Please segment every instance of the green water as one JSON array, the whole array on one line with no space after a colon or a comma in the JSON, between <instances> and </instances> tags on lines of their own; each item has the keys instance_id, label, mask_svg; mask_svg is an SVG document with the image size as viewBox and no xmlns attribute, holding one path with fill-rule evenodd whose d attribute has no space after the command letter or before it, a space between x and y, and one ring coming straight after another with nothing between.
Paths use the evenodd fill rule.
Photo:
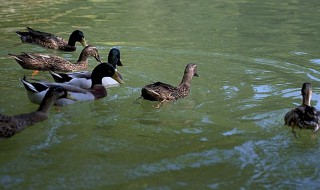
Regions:
<instances>
[{"instance_id":1,"label":"green water","mask_svg":"<svg viewBox=\"0 0 320 190\"><path fill-rule=\"evenodd\" d=\"M48 120L35 125L0 143L0 189L302 189L316 189L320 188L319 143L319 138L311 139L311 131L298 131L299 138L295 139L288 128L283 125L283 117L288 110L300 104L300 89L303 82L311 82L314 87L312 104L320 110L319 36L319 1L251 1L247 0L235 1L158 1L154 0L128 1L63 1L39 1L1 1L0 40L0 113L10 115L32 111L39 107L28 101L24 87L19 80L24 74L30 75L31 71L22 69L13 59L8 57L7 53L36 52L55 54L76 62L81 49L80 43L76 52L68 53L45 49L34 45L22 44L14 31L22 30L27 26L68 38L72 30L79 29L83 31L88 43L96 46L103 61L107 61L107 53L111 47L118 47L121 52L123 67L118 68L125 82L123 86L108 89L108 97L92 102L84 102L64 107L59 110L52 109ZM158 110L153 107L156 103L138 99L141 87L152 82L161 81L175 85L179 83L187 63L197 63L200 77L193 79L190 96L176 102L165 104ZM52 80L47 72L41 72L37 78ZM94 68L96 61L90 58L90 69Z\"/></svg>"}]
</instances>

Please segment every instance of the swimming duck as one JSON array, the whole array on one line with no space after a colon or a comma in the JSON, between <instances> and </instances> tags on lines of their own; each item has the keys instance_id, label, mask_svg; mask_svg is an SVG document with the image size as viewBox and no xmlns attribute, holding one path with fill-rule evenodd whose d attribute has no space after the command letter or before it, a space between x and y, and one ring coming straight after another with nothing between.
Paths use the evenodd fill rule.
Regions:
<instances>
[{"instance_id":1,"label":"swimming duck","mask_svg":"<svg viewBox=\"0 0 320 190\"><path fill-rule=\"evenodd\" d=\"M75 47L76 42L80 42L83 47L87 47L83 32L79 30L76 30L72 32L69 38L68 42L62 38L49 33L33 30L32 28L28 27L27 28L28 32L16 31L22 42L40 45L40 46L51 49L56 49L64 51L75 51L76 49L76 45Z\"/></svg>"},{"instance_id":2,"label":"swimming duck","mask_svg":"<svg viewBox=\"0 0 320 190\"><path fill-rule=\"evenodd\" d=\"M92 84L91 77L91 72L87 71L78 72L64 73L59 73L51 71L49 71L55 82L69 84L81 87L86 89L90 88ZM112 65L117 71L116 66L123 66L121 61L120 58L120 53L119 49L115 48L113 48L109 51L108 58L108 63ZM117 81L110 77L104 77L102 80L102 84L106 87L118 86L119 85L118 81ZM118 73L120 79L122 79L122 77L120 73Z\"/></svg>"},{"instance_id":3,"label":"swimming duck","mask_svg":"<svg viewBox=\"0 0 320 190\"><path fill-rule=\"evenodd\" d=\"M181 83L176 87L173 86L169 84L161 83L163 82L158 82L151 84L146 85L142 88L141 93L141 97L148 100L155 101L160 101L160 104L155 107L159 108L164 102L169 101L173 101L182 98L186 97L189 94L190 90L191 81L194 75L195 76L199 76L197 73L197 65L195 64L188 64L185 69L183 77Z\"/></svg>"},{"instance_id":4,"label":"swimming duck","mask_svg":"<svg viewBox=\"0 0 320 190\"><path fill-rule=\"evenodd\" d=\"M295 136L296 136L294 129L296 127L309 129L313 129L315 133L319 130L320 114L315 107L311 106L312 88L312 87L311 83L303 83L301 90L302 100L302 104L296 108L293 109L286 113L285 118L284 116L285 125L292 127L292 131Z\"/></svg>"},{"instance_id":5,"label":"swimming duck","mask_svg":"<svg viewBox=\"0 0 320 190\"><path fill-rule=\"evenodd\" d=\"M57 86L55 87L50 87L44 97L39 107L36 111L28 113L18 115L10 116L0 114L0 139L5 138L11 137L12 136L16 133L21 131L27 127L32 125L38 122L48 119L48 113L55 100L59 98L63 98L67 96L67 92L64 88Z\"/></svg>"},{"instance_id":6,"label":"swimming duck","mask_svg":"<svg viewBox=\"0 0 320 190\"><path fill-rule=\"evenodd\" d=\"M88 68L88 57L91 56L95 58L98 62L102 62L101 61L98 51L95 46L87 45L82 51L77 61L78 62L73 63L61 57L52 55L48 55L37 53L23 53L19 55L17 55L10 53L8 54L11 56L15 59L17 63L19 63L22 68L30 70L45 70L60 71L64 71L66 72L71 71L84 70Z\"/></svg>"},{"instance_id":7,"label":"swimming duck","mask_svg":"<svg viewBox=\"0 0 320 190\"><path fill-rule=\"evenodd\" d=\"M116 70L117 72L117 66L123 66L122 62L121 61L120 54L120 50L117 48L113 48L109 51L108 58L108 63L110 63ZM110 77L104 77L102 83L103 81L104 86L108 87L115 86L119 86L119 83ZM123 79L121 74L119 72L119 76L122 80Z\"/></svg>"},{"instance_id":8,"label":"swimming duck","mask_svg":"<svg viewBox=\"0 0 320 190\"><path fill-rule=\"evenodd\" d=\"M26 89L29 100L33 103L38 104L42 101L44 95L46 90L50 87L55 86L61 86L66 89L69 95L67 98L61 98L55 101L54 105L58 106L62 106L74 103L80 101L86 101L99 99L107 96L106 88L102 84L102 77L111 77L118 81L121 85L123 82L119 77L117 71L115 71L114 67L107 63L102 63L97 65L92 72L92 84L89 89L85 89L72 85L61 83L55 83L40 81L30 82L26 80L25 76L21 81Z\"/></svg>"}]
</instances>

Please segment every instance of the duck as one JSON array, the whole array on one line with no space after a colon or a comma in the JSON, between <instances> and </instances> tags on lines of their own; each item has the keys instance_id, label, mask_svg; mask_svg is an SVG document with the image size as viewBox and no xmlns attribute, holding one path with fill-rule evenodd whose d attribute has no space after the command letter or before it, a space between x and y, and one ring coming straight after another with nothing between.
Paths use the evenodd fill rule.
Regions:
<instances>
[{"instance_id":1,"label":"duck","mask_svg":"<svg viewBox=\"0 0 320 190\"><path fill-rule=\"evenodd\" d=\"M81 87L86 89L90 88L92 84L91 77L91 72L89 71L72 72L66 73L61 73L55 72L50 70L49 72L51 75L55 82L69 84ZM123 66L123 65L120 59L120 50L116 48L112 48L109 52L108 57L108 63L112 65L115 69L117 71L116 67L119 66ZM119 82L110 77L104 77L102 80L102 84L107 88L117 86L121 85L120 84ZM119 78L123 81L122 76L118 71Z\"/></svg>"},{"instance_id":2,"label":"duck","mask_svg":"<svg viewBox=\"0 0 320 190\"><path fill-rule=\"evenodd\" d=\"M26 128L44 120L48 119L48 113L54 102L58 99L67 97L67 91L62 87L56 86L54 87L50 87L47 91L41 103L37 110L29 113L26 113L17 115L9 116L1 114L0 115L0 139L3 139L11 137L17 133L20 132Z\"/></svg>"},{"instance_id":3,"label":"duck","mask_svg":"<svg viewBox=\"0 0 320 190\"><path fill-rule=\"evenodd\" d=\"M77 62L73 63L63 58L58 56L45 54L35 53L23 53L19 55L9 53L9 56L13 57L18 64L23 68L28 70L32 70L36 71L43 70L62 71L66 72L82 70L86 70L88 67L88 57L91 56L95 58L100 64L102 62L101 61L97 48L91 45L87 45L81 52L77 61ZM36 73L38 72L33 72Z\"/></svg>"},{"instance_id":4,"label":"duck","mask_svg":"<svg viewBox=\"0 0 320 190\"><path fill-rule=\"evenodd\" d=\"M83 47L87 46L84 36L83 32L79 30L75 30L70 34L68 42L61 37L54 35L53 34L40 31L37 31L29 27L26 27L28 31L16 31L16 33L20 38L23 43L37 44L45 48L51 49L55 49L63 51L71 52L76 50L76 45L75 47L76 42L80 42Z\"/></svg>"},{"instance_id":5,"label":"duck","mask_svg":"<svg viewBox=\"0 0 320 190\"><path fill-rule=\"evenodd\" d=\"M301 105L291 110L285 114L284 119L285 125L289 126L292 128L292 132L296 137L295 127L297 127L301 129L311 129L316 133L319 129L320 116L320 112L314 107L311 105L312 91L312 87L311 83L305 82L303 84L301 89L302 101Z\"/></svg>"},{"instance_id":6,"label":"duck","mask_svg":"<svg viewBox=\"0 0 320 190\"><path fill-rule=\"evenodd\" d=\"M120 54L120 50L117 48L111 48L108 54L108 63L110 63L116 70L117 72L117 66L123 66L122 62L121 61ZM104 77L103 79L103 83L106 87L119 86L119 83L110 77ZM121 74L119 72L119 76L122 80L123 79Z\"/></svg>"},{"instance_id":7,"label":"duck","mask_svg":"<svg viewBox=\"0 0 320 190\"><path fill-rule=\"evenodd\" d=\"M177 87L173 86L172 85L160 82L156 82L151 84L145 85L141 90L141 97L144 99L152 101L158 101L161 103L156 106L156 108L158 108L165 102L174 101L185 97L189 95L190 91L191 79L192 81L193 76L195 76L199 77L198 73L197 72L197 66L198 65L190 63L192 64L188 64L185 68L184 74L180 83Z\"/></svg>"},{"instance_id":8,"label":"duck","mask_svg":"<svg viewBox=\"0 0 320 190\"><path fill-rule=\"evenodd\" d=\"M84 89L80 87L68 84L52 82L41 81L37 81L31 82L27 80L25 75L21 81L27 91L29 101L35 104L39 104L42 100L47 90L51 87L56 86L60 86L67 90L69 96L66 98L61 98L55 101L54 104L56 106L63 106L75 103L81 101L87 101L96 100L107 96L107 92L106 88L102 84L102 77L111 77L118 81L121 85L123 82L119 77L118 73L113 66L107 63L100 63L93 69L91 77L92 81L92 86L88 89Z\"/></svg>"}]
</instances>

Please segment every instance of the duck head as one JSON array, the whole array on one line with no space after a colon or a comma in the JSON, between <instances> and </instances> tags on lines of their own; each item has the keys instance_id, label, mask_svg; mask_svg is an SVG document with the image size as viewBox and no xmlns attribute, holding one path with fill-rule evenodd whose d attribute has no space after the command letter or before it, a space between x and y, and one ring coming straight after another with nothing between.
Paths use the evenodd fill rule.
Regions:
<instances>
[{"instance_id":1,"label":"duck head","mask_svg":"<svg viewBox=\"0 0 320 190\"><path fill-rule=\"evenodd\" d=\"M116 48L112 48L109 52L108 57L108 63L110 63L115 69L116 67L117 66L123 66L123 65L120 58L120 50Z\"/></svg>"}]
</instances>

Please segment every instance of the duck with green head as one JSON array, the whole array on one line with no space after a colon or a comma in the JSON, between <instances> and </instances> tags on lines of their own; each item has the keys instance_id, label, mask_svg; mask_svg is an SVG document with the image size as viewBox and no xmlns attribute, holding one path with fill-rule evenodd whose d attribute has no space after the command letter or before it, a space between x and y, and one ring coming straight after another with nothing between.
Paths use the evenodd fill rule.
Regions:
<instances>
[{"instance_id":1,"label":"duck with green head","mask_svg":"<svg viewBox=\"0 0 320 190\"><path fill-rule=\"evenodd\" d=\"M61 73L50 71L50 73L54 80L58 83L62 83L69 84L81 87L86 89L90 88L92 84L91 77L91 72L89 71L72 72L68 73ZM120 58L120 50L116 48L112 48L109 52L108 57L108 63L112 65L115 69L117 71L116 67L119 66L123 66L121 61ZM110 77L104 77L102 81L103 85L108 88L108 87L119 86L119 82ZM118 73L120 79L122 79L122 74Z\"/></svg>"},{"instance_id":2,"label":"duck with green head","mask_svg":"<svg viewBox=\"0 0 320 190\"><path fill-rule=\"evenodd\" d=\"M111 77L118 81L121 85L123 82L119 77L118 73L113 66L107 63L102 63L97 65L92 72L91 78L93 83L89 89L85 89L72 85L61 83L54 83L41 81L37 81L31 82L27 81L25 76L21 81L26 89L29 100L35 104L39 104L42 100L45 93L48 88L54 86L61 86L66 89L69 95L71 95L66 98L62 98L55 101L55 105L62 106L75 103L81 101L85 101L96 100L107 96L107 92L105 88L102 83L102 77Z\"/></svg>"}]
</instances>

